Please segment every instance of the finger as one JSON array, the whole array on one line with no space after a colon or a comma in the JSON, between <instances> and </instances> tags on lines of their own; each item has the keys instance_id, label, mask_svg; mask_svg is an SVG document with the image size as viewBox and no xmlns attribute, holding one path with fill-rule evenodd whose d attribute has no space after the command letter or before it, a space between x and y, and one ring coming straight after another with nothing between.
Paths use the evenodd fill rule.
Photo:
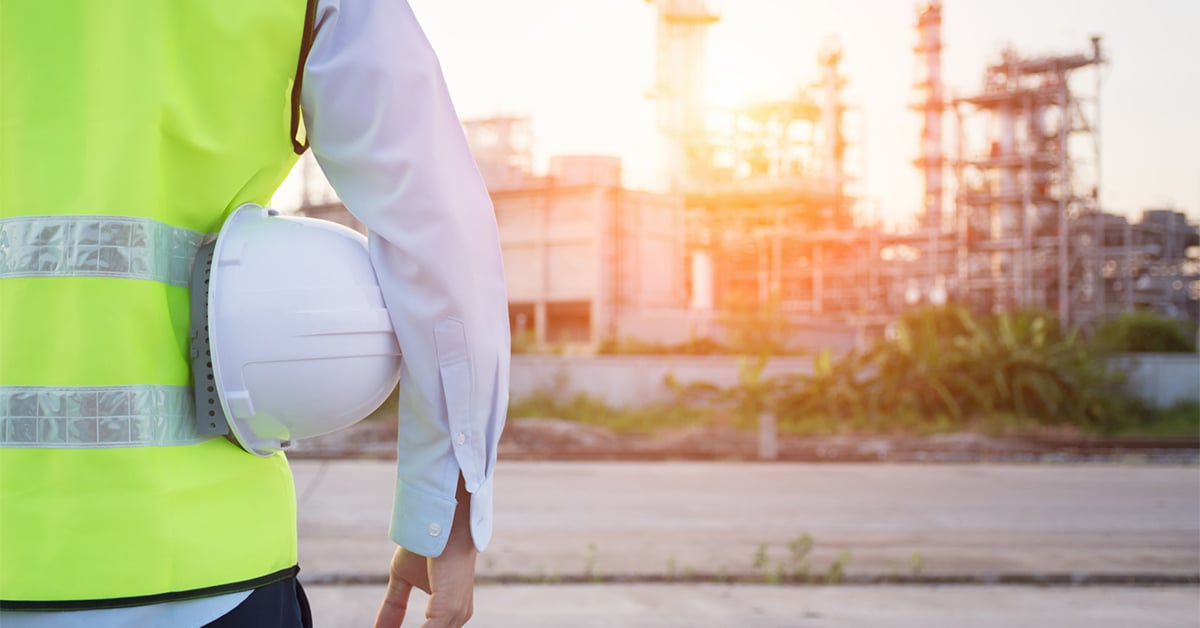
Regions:
<instances>
[{"instance_id":1,"label":"finger","mask_svg":"<svg viewBox=\"0 0 1200 628\"><path fill-rule=\"evenodd\" d=\"M428 569L428 558L400 548L394 556L390 571L390 578L403 580L428 594L430 590L430 583Z\"/></svg>"},{"instance_id":2,"label":"finger","mask_svg":"<svg viewBox=\"0 0 1200 628\"><path fill-rule=\"evenodd\" d=\"M375 623L375 628L399 628L404 619L413 585L403 580L391 577Z\"/></svg>"}]
</instances>

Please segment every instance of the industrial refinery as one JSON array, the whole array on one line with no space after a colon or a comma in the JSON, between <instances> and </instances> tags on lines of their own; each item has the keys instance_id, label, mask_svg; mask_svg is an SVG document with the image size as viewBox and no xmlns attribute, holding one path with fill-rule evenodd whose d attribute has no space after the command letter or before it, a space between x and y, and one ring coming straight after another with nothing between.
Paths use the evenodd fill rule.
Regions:
<instances>
[{"instance_id":1,"label":"industrial refinery","mask_svg":"<svg viewBox=\"0 0 1200 628\"><path fill-rule=\"evenodd\" d=\"M533 119L512 115L464 120L464 128L495 205L505 259L513 336L540 347L564 343L586 350L619 339L671 345L700 338L727 341L734 325L752 321L778 321L788 344L798 348L848 349L868 343L904 310L931 304L959 303L981 313L1037 308L1055 311L1069 325L1086 329L1123 312L1143 310L1193 322L1200 318L1200 230L1171 208L1144 208L1136 222L1125 217L1132 208L1105 208L1100 157L1102 69L1110 61L1101 36L1079 41L1071 54L1049 54L1009 48L980 70L981 81L971 89L943 84L942 2L924 1L913 11L912 115L921 119L911 162L895 166L919 171L923 184L917 227L900 233L863 220L865 200L858 193L858 145L846 130L854 109L843 99L843 87L855 80L841 69L845 51L832 39L812 49L819 75L787 98L716 108L705 103L707 38L721 20L706 0L647 0L647 18L656 20L655 79L646 92L652 98L667 180L660 191L625 189L620 158L603 155L553 155L545 172L534 171ZM338 203L307 197L300 211L359 227Z\"/></svg>"}]
</instances>

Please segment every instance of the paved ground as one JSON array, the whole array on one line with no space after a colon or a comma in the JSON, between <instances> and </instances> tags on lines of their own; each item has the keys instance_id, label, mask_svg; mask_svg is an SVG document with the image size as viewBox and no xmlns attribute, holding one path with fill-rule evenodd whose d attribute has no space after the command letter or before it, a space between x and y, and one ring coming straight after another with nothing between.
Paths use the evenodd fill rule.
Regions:
<instances>
[{"instance_id":1,"label":"paved ground","mask_svg":"<svg viewBox=\"0 0 1200 628\"><path fill-rule=\"evenodd\" d=\"M824 572L842 549L849 551L846 573L910 574L916 566L922 574L1035 573L1117 573L1200 574L1200 469L1193 467L1125 466L640 463L555 463L509 462L497 468L496 531L492 546L480 561L480 574L550 578L573 574L753 573L758 549L765 543L767 570L796 568L787 542L807 533L816 541L809 568ZM392 463L359 461L299 461L294 464L300 503L301 560L306 574L383 575L393 546L385 536L392 491Z\"/></svg>"},{"instance_id":2,"label":"paved ground","mask_svg":"<svg viewBox=\"0 0 1200 628\"><path fill-rule=\"evenodd\" d=\"M806 533L816 542L808 568L823 573L842 549L849 551L846 574L1149 574L1194 576L1200 572L1200 471L1197 467L1017 465L848 465L680 463L554 463L502 462L497 473L496 533L491 549L480 559L479 573L552 583L564 577L589 575L742 574L755 578L799 568L787 543ZM474 626L552 627L665 626L960 628L964 627L1143 628L1200 626L1199 587L840 586L836 587L702 584L527 584L479 586ZM392 491L392 462L299 461L294 464L300 503L301 559L306 579L382 578L393 547L385 536ZM318 627L370 626L382 594L382 586L309 586ZM417 626L423 613L424 595L416 592L407 626Z\"/></svg>"},{"instance_id":3,"label":"paved ground","mask_svg":"<svg viewBox=\"0 0 1200 628\"><path fill-rule=\"evenodd\" d=\"M1148 588L905 587L788 587L708 585L689 586L527 585L478 587L476 594L476 616L470 626L526 628L689 628L701 626L755 628L1193 628L1200 625L1200 594L1192 587ZM309 587L316 625L322 628L345 628L371 626L382 592L382 587ZM413 596L405 627L418 626L424 614L425 595L418 593Z\"/></svg>"}]
</instances>

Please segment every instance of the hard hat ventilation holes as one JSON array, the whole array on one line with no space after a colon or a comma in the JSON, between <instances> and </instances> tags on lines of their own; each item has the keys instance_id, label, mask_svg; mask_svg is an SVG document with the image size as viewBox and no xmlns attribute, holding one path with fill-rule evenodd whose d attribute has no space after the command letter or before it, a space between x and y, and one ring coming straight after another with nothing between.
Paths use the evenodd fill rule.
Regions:
<instances>
[{"instance_id":1,"label":"hard hat ventilation holes","mask_svg":"<svg viewBox=\"0 0 1200 628\"><path fill-rule=\"evenodd\" d=\"M190 302L190 354L193 374L196 429L199 434L229 435L228 422L221 406L215 384L209 333L208 304L210 277L216 242L212 241L200 248L193 263Z\"/></svg>"}]
</instances>

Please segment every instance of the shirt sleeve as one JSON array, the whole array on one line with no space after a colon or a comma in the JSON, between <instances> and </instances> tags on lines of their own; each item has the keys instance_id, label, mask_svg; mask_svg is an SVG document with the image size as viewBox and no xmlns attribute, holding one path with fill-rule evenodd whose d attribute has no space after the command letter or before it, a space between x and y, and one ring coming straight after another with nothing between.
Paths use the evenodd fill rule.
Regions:
<instances>
[{"instance_id":1,"label":"shirt sleeve","mask_svg":"<svg viewBox=\"0 0 1200 628\"><path fill-rule=\"evenodd\" d=\"M396 543L418 554L435 557L443 551L451 527L460 472L471 496L471 533L480 552L490 541L492 522L492 482L497 446L507 412L510 339L503 269L494 210L457 118L437 58L406 1L320 0L317 11L315 38L303 73L302 110L310 145L320 166L349 211L367 226L370 254L403 354L399 394L398 473L389 535Z\"/></svg>"}]
</instances>

